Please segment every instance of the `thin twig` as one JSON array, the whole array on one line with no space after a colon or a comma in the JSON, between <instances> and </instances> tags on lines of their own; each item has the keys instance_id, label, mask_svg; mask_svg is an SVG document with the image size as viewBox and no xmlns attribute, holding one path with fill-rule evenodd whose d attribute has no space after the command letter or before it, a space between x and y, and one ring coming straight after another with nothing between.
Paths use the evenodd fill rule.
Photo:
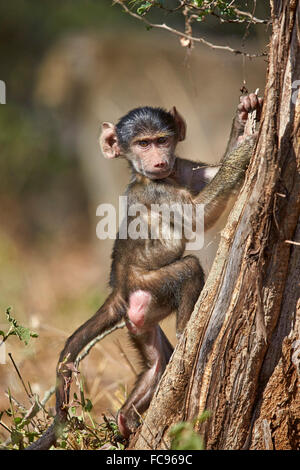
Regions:
<instances>
[{"instance_id":1,"label":"thin twig","mask_svg":"<svg viewBox=\"0 0 300 470\"><path fill-rule=\"evenodd\" d=\"M11 360L19 378L29 399L30 402L32 402L32 397L28 391L21 375L13 358L11 353L8 353L9 356Z\"/></svg>"},{"instance_id":2,"label":"thin twig","mask_svg":"<svg viewBox=\"0 0 300 470\"><path fill-rule=\"evenodd\" d=\"M268 24L269 22L269 20L261 19L254 17L252 13L239 10L238 8L234 8L234 12L238 15L240 15L245 16L250 18L251 22L251 23L264 24Z\"/></svg>"},{"instance_id":3,"label":"thin twig","mask_svg":"<svg viewBox=\"0 0 300 470\"><path fill-rule=\"evenodd\" d=\"M27 412L27 408L23 405L16 399L10 394L7 392L4 393L4 394L7 398L12 400L17 407L21 410L23 411L21 412Z\"/></svg>"},{"instance_id":4,"label":"thin twig","mask_svg":"<svg viewBox=\"0 0 300 470\"><path fill-rule=\"evenodd\" d=\"M45 406L47 402L55 392L56 388L55 386L52 386L49 390L45 392L44 396L40 403L43 407Z\"/></svg>"},{"instance_id":5,"label":"thin twig","mask_svg":"<svg viewBox=\"0 0 300 470\"><path fill-rule=\"evenodd\" d=\"M13 432L8 428L10 427L8 427L1 421L0 420L0 425L6 430L10 433Z\"/></svg>"},{"instance_id":6,"label":"thin twig","mask_svg":"<svg viewBox=\"0 0 300 470\"><path fill-rule=\"evenodd\" d=\"M228 46L217 45L210 42L200 37L195 37L172 28L164 23L162 24L155 24L150 22L144 17L132 11L120 0L114 0L114 4L120 5L126 13L142 22L148 26L149 28L153 28L162 29L172 33L191 42L196 42L201 43L213 49L227 51L233 53L237 55L242 55L249 58L254 58L259 57L266 56L266 53L256 54L252 54L248 53L232 48Z\"/></svg>"},{"instance_id":7,"label":"thin twig","mask_svg":"<svg viewBox=\"0 0 300 470\"><path fill-rule=\"evenodd\" d=\"M115 326L94 338L84 349L82 353L77 358L74 364L76 369L77 368L79 363L88 355L91 349L95 344L114 331L125 327L125 322L123 321L119 323L115 325Z\"/></svg>"},{"instance_id":8,"label":"thin twig","mask_svg":"<svg viewBox=\"0 0 300 470\"><path fill-rule=\"evenodd\" d=\"M285 240L285 243L291 244L295 245L300 246L300 242L298 242L290 240Z\"/></svg>"}]
</instances>

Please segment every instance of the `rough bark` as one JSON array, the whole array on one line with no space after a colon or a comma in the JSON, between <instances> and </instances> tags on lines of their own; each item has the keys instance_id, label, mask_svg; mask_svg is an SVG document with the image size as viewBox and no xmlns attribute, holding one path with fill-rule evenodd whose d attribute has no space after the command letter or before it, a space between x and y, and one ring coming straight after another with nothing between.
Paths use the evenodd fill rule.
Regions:
<instances>
[{"instance_id":1,"label":"rough bark","mask_svg":"<svg viewBox=\"0 0 300 470\"><path fill-rule=\"evenodd\" d=\"M299 300L300 246L285 241L300 241L299 217L300 213L300 99L292 85L300 76L300 9L298 0L271 0L273 28L270 49L264 108L257 146L247 173L246 180L224 230L214 264L185 332L177 346L153 399L142 427L129 446L135 449L166 449L170 441L168 434L170 427L180 420L190 420L209 409L212 416L197 429L204 436L207 449L295 449L300 447L300 400L299 391L300 369L300 305Z\"/></svg>"}]
</instances>

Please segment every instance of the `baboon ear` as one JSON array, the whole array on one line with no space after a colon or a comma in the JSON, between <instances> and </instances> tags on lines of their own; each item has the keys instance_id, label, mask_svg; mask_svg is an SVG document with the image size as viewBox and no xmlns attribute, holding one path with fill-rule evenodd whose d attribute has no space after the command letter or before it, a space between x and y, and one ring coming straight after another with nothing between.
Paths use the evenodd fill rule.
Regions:
<instances>
[{"instance_id":1,"label":"baboon ear","mask_svg":"<svg viewBox=\"0 0 300 470\"><path fill-rule=\"evenodd\" d=\"M177 128L178 135L178 139L179 141L183 141L185 139L186 135L186 123L182 116L179 114L175 106L174 105L170 111L170 112L173 116L175 120Z\"/></svg>"},{"instance_id":2,"label":"baboon ear","mask_svg":"<svg viewBox=\"0 0 300 470\"><path fill-rule=\"evenodd\" d=\"M99 140L100 147L103 154L105 158L111 159L120 156L120 149L117 138L115 126L111 123L105 121L102 125L102 131Z\"/></svg>"}]
</instances>

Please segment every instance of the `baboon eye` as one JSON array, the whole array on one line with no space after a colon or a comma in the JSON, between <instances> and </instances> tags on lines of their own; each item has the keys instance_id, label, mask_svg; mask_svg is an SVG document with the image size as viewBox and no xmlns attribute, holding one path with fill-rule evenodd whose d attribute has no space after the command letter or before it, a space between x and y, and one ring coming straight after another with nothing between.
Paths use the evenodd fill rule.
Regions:
<instances>
[{"instance_id":1,"label":"baboon eye","mask_svg":"<svg viewBox=\"0 0 300 470\"><path fill-rule=\"evenodd\" d=\"M144 148L148 146L149 145L149 141L147 140L141 140L139 141L138 142L139 146L144 147Z\"/></svg>"},{"instance_id":2,"label":"baboon eye","mask_svg":"<svg viewBox=\"0 0 300 470\"><path fill-rule=\"evenodd\" d=\"M159 144L163 144L167 142L168 138L166 137L160 137L157 139L157 143Z\"/></svg>"}]
</instances>

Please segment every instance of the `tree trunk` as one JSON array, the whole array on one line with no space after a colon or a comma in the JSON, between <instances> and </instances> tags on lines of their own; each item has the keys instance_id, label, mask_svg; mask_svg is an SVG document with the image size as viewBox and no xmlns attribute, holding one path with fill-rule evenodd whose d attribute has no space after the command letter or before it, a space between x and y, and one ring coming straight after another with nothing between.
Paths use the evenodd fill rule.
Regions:
<instances>
[{"instance_id":1,"label":"tree trunk","mask_svg":"<svg viewBox=\"0 0 300 470\"><path fill-rule=\"evenodd\" d=\"M300 241L300 98L297 89L293 88L300 75L300 9L298 0L271 0L273 31L270 45L269 62L264 108L257 146L246 176L246 180L224 230L214 264L185 332L177 346L153 399L142 427L131 443L133 449L164 449L170 446L169 430L178 420L190 421L207 409L211 412L210 418L198 426L199 433L203 435L207 449L300 449L300 397L299 393L300 367L300 246L286 241Z\"/></svg>"}]
</instances>

